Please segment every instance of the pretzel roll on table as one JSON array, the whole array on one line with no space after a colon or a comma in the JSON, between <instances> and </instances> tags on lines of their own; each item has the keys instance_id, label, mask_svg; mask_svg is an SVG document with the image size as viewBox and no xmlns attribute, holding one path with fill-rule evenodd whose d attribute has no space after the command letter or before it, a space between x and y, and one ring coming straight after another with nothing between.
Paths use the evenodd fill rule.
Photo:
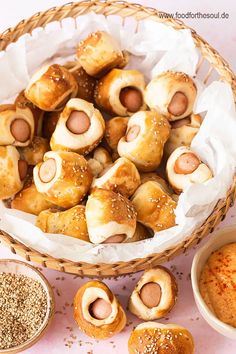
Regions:
<instances>
[{"instance_id":1,"label":"pretzel roll on table","mask_svg":"<svg viewBox=\"0 0 236 354\"><path fill-rule=\"evenodd\" d=\"M106 189L119 193L128 198L133 194L140 184L140 176L138 171L135 165L129 160L124 157L120 157L112 165L108 165L101 173L98 177L93 180L92 187Z\"/></svg>"},{"instance_id":2,"label":"pretzel roll on table","mask_svg":"<svg viewBox=\"0 0 236 354\"><path fill-rule=\"evenodd\" d=\"M42 211L38 216L36 222L36 226L40 228L43 232L55 234L62 234L80 239L89 242L89 240L85 215L85 206L81 205L77 205L65 211L59 211L55 209L51 209Z\"/></svg>"},{"instance_id":3,"label":"pretzel roll on table","mask_svg":"<svg viewBox=\"0 0 236 354\"><path fill-rule=\"evenodd\" d=\"M113 163L112 158L108 151L103 147L102 146L98 146L93 152L93 153L92 157L86 157L89 165L94 176L97 177L105 168Z\"/></svg>"},{"instance_id":4,"label":"pretzel roll on table","mask_svg":"<svg viewBox=\"0 0 236 354\"><path fill-rule=\"evenodd\" d=\"M142 319L147 321L152 320L159 319L167 315L171 310L175 304L177 299L177 294L178 290L176 281L173 275L167 268L160 266L150 269L145 271L135 287L130 297L128 307L131 312L138 317Z\"/></svg>"},{"instance_id":5,"label":"pretzel roll on table","mask_svg":"<svg viewBox=\"0 0 236 354\"><path fill-rule=\"evenodd\" d=\"M31 111L34 117L35 128L34 131L34 135L41 136L42 132L43 116L44 118L44 111L43 111L37 107L30 101L26 98L24 91L21 91L18 95L15 100L15 105L18 107L23 109L28 107Z\"/></svg>"},{"instance_id":6,"label":"pretzel roll on table","mask_svg":"<svg viewBox=\"0 0 236 354\"><path fill-rule=\"evenodd\" d=\"M150 228L155 232L167 229L175 225L175 216L174 211L177 205L170 195L164 190L161 184L155 181L148 181L140 185L132 197L131 200L137 212L137 220L141 223Z\"/></svg>"},{"instance_id":7,"label":"pretzel roll on table","mask_svg":"<svg viewBox=\"0 0 236 354\"><path fill-rule=\"evenodd\" d=\"M122 67L127 64L127 56L123 54L117 41L108 33L104 31L98 31L92 33L84 40L79 43L76 54L77 59L80 64L89 76L100 77L105 74L113 68L118 67Z\"/></svg>"},{"instance_id":8,"label":"pretzel roll on table","mask_svg":"<svg viewBox=\"0 0 236 354\"><path fill-rule=\"evenodd\" d=\"M56 151L49 151L44 156L44 161L36 165L33 172L35 185L38 191L44 195L45 199L62 208L69 208L74 206L80 202L84 198L90 187L93 177L87 162L84 157L78 154L72 152Z\"/></svg>"},{"instance_id":9,"label":"pretzel roll on table","mask_svg":"<svg viewBox=\"0 0 236 354\"><path fill-rule=\"evenodd\" d=\"M202 123L202 119L200 115L196 114L191 114L191 115L185 118L171 122L171 130L169 138L166 143L164 149L165 156L169 157L174 150L179 147L184 145L185 146L190 146L193 139L198 132Z\"/></svg>"},{"instance_id":10,"label":"pretzel roll on table","mask_svg":"<svg viewBox=\"0 0 236 354\"><path fill-rule=\"evenodd\" d=\"M61 114L53 134L50 141L51 149L55 151L61 150L72 151L85 155L92 151L100 142L104 134L105 128L105 122L100 112L92 104L81 99L76 98L69 100Z\"/></svg>"},{"instance_id":11,"label":"pretzel roll on table","mask_svg":"<svg viewBox=\"0 0 236 354\"><path fill-rule=\"evenodd\" d=\"M50 150L50 148L48 140L44 138L38 136L34 136L32 141L29 146L23 147L22 147L18 149L22 157L26 160L29 165L35 165L42 161L45 153Z\"/></svg>"},{"instance_id":12,"label":"pretzel roll on table","mask_svg":"<svg viewBox=\"0 0 236 354\"><path fill-rule=\"evenodd\" d=\"M118 333L126 326L126 316L124 311L117 299L108 287L101 281L94 280L86 283L79 288L74 299L74 318L82 332L93 338L99 339L104 339L109 338Z\"/></svg>"},{"instance_id":13,"label":"pretzel roll on table","mask_svg":"<svg viewBox=\"0 0 236 354\"><path fill-rule=\"evenodd\" d=\"M119 140L125 135L129 118L127 117L115 117L105 122L105 130L104 139L109 148L114 152L116 153Z\"/></svg>"},{"instance_id":14,"label":"pretzel roll on table","mask_svg":"<svg viewBox=\"0 0 236 354\"><path fill-rule=\"evenodd\" d=\"M144 93L145 85L144 77L142 73L136 70L130 70L112 69L109 73L100 79L97 84L95 90L95 100L98 106L106 112L120 116L129 116L138 111L143 110L146 108L143 97Z\"/></svg>"},{"instance_id":15,"label":"pretzel roll on table","mask_svg":"<svg viewBox=\"0 0 236 354\"><path fill-rule=\"evenodd\" d=\"M145 92L145 101L148 106L153 110L155 110L166 116L170 121L177 120L189 116L192 112L197 93L197 89L195 84L193 80L186 74L181 72L166 71L151 80L147 86Z\"/></svg>"},{"instance_id":16,"label":"pretzel roll on table","mask_svg":"<svg viewBox=\"0 0 236 354\"><path fill-rule=\"evenodd\" d=\"M212 178L213 176L211 171L209 167L204 163L200 159L195 152L191 151L190 147L182 146L173 151L167 162L166 169L168 180L174 191L179 194L180 193L193 184L198 183L203 183Z\"/></svg>"},{"instance_id":17,"label":"pretzel roll on table","mask_svg":"<svg viewBox=\"0 0 236 354\"><path fill-rule=\"evenodd\" d=\"M28 170L28 166L27 162L21 159L19 153L16 148L17 147L11 146L0 146L0 182L1 180L0 189L0 199L6 199L12 197L17 193L23 188L24 183Z\"/></svg>"},{"instance_id":18,"label":"pretzel roll on table","mask_svg":"<svg viewBox=\"0 0 236 354\"><path fill-rule=\"evenodd\" d=\"M132 332L129 339L128 344L129 354L144 354L148 353L153 354L194 354L194 343L193 338L190 332L185 328L176 324L163 324L155 322L146 322L138 325Z\"/></svg>"},{"instance_id":19,"label":"pretzel roll on table","mask_svg":"<svg viewBox=\"0 0 236 354\"><path fill-rule=\"evenodd\" d=\"M57 64L52 64L54 65L45 66L35 72L25 90L25 94L26 98L39 108L45 111L50 111L61 110L64 106L66 102L71 98L76 97L78 89L77 83L72 73L69 72L66 68L62 66Z\"/></svg>"},{"instance_id":20,"label":"pretzel roll on table","mask_svg":"<svg viewBox=\"0 0 236 354\"><path fill-rule=\"evenodd\" d=\"M91 243L120 243L125 241L134 235L136 227L136 212L131 202L125 197L110 190L99 189L97 188L92 191L88 198L86 205L86 217L89 236Z\"/></svg>"},{"instance_id":21,"label":"pretzel roll on table","mask_svg":"<svg viewBox=\"0 0 236 354\"><path fill-rule=\"evenodd\" d=\"M42 211L50 208L54 206L51 202L47 201L42 194L38 192L34 184L32 182L32 184L28 186L23 188L19 193L17 193L11 202L11 207L12 209L16 209L32 214L37 215Z\"/></svg>"},{"instance_id":22,"label":"pretzel roll on table","mask_svg":"<svg viewBox=\"0 0 236 354\"><path fill-rule=\"evenodd\" d=\"M27 107L21 108L15 105L11 104L7 105L0 105L0 145L28 146L33 138L35 126L34 117L32 111Z\"/></svg>"},{"instance_id":23,"label":"pretzel roll on table","mask_svg":"<svg viewBox=\"0 0 236 354\"><path fill-rule=\"evenodd\" d=\"M145 172L154 171L160 164L163 154L164 145L169 136L170 130L170 126L166 118L158 113L153 111L141 111L136 113L129 119L127 128L126 135L121 138L118 144L118 151L119 155L127 158L133 162L139 170Z\"/></svg>"}]
</instances>

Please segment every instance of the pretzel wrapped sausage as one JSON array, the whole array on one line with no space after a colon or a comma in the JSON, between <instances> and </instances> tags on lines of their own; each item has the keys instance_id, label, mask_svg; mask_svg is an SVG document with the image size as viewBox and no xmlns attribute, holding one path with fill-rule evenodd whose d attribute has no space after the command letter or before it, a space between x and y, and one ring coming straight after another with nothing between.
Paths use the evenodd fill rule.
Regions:
<instances>
[{"instance_id":1,"label":"pretzel wrapped sausage","mask_svg":"<svg viewBox=\"0 0 236 354\"><path fill-rule=\"evenodd\" d=\"M175 304L177 299L177 284L175 279L173 275L167 268L159 266L154 269L146 270L136 285L130 297L128 306L130 311L138 317L146 321L158 319L167 315L171 310Z\"/></svg>"},{"instance_id":2,"label":"pretzel wrapped sausage","mask_svg":"<svg viewBox=\"0 0 236 354\"><path fill-rule=\"evenodd\" d=\"M27 162L21 159L19 153L16 148L17 147L11 146L0 146L0 179L1 183L0 186L0 199L6 199L12 197L17 193L23 188L25 178L27 174L28 168Z\"/></svg>"},{"instance_id":3,"label":"pretzel wrapped sausage","mask_svg":"<svg viewBox=\"0 0 236 354\"><path fill-rule=\"evenodd\" d=\"M196 183L203 183L212 178L212 173L209 167L204 163L200 159L195 152L192 151L188 146L182 146L173 151L167 162L166 169L168 180L174 191L179 194L188 187Z\"/></svg>"},{"instance_id":4,"label":"pretzel wrapped sausage","mask_svg":"<svg viewBox=\"0 0 236 354\"><path fill-rule=\"evenodd\" d=\"M142 73L136 70L129 70L113 69L106 75L99 80L96 86L95 93L95 100L98 106L109 113L114 114L120 116L129 116L138 111L143 110L146 108L143 97L144 93L145 83L144 78Z\"/></svg>"},{"instance_id":5,"label":"pretzel wrapped sausage","mask_svg":"<svg viewBox=\"0 0 236 354\"><path fill-rule=\"evenodd\" d=\"M76 81L72 73L71 73L64 67L57 64L54 64L49 66L45 66L38 70L32 77L25 91L26 98L39 108L45 111L51 111L58 110L62 109L67 101L71 98L76 97L78 89Z\"/></svg>"},{"instance_id":6,"label":"pretzel wrapped sausage","mask_svg":"<svg viewBox=\"0 0 236 354\"><path fill-rule=\"evenodd\" d=\"M147 181L140 186L133 195L131 199L134 206L137 212L137 220L146 226L150 228L155 232L170 228L175 225L175 217L174 210L176 207L176 202L172 198L163 188L161 184L155 181Z\"/></svg>"},{"instance_id":7,"label":"pretzel wrapped sausage","mask_svg":"<svg viewBox=\"0 0 236 354\"><path fill-rule=\"evenodd\" d=\"M89 240L85 215L85 206L81 205L77 205L65 211L60 211L53 209L46 210L41 212L38 216L36 222L36 226L38 226L43 232L57 234L62 234L80 239L89 242Z\"/></svg>"},{"instance_id":8,"label":"pretzel wrapped sausage","mask_svg":"<svg viewBox=\"0 0 236 354\"><path fill-rule=\"evenodd\" d=\"M152 79L146 88L145 93L145 102L151 109L155 110L164 115L171 121L180 119L186 117L192 113L193 107L196 97L197 89L193 80L186 74L181 72L168 71L163 73Z\"/></svg>"},{"instance_id":9,"label":"pretzel wrapped sausage","mask_svg":"<svg viewBox=\"0 0 236 354\"><path fill-rule=\"evenodd\" d=\"M129 354L141 354L148 353L152 354L156 353L165 354L194 354L194 343L193 338L191 334L188 330L183 327L176 324L163 324L155 322L146 322L138 325L132 332L129 339L128 344Z\"/></svg>"},{"instance_id":10,"label":"pretzel wrapped sausage","mask_svg":"<svg viewBox=\"0 0 236 354\"><path fill-rule=\"evenodd\" d=\"M96 189L89 195L86 207L86 217L90 241L93 243L119 243L123 242L134 235L136 227L136 212L131 202L126 198L121 195L109 190L100 189Z\"/></svg>"},{"instance_id":11,"label":"pretzel wrapped sausage","mask_svg":"<svg viewBox=\"0 0 236 354\"><path fill-rule=\"evenodd\" d=\"M55 206L51 203L52 202L47 201L42 194L38 192L34 184L33 183L28 186L15 195L14 199L11 202L11 208L16 209L32 214L37 215L44 210L48 209Z\"/></svg>"},{"instance_id":12,"label":"pretzel wrapped sausage","mask_svg":"<svg viewBox=\"0 0 236 354\"><path fill-rule=\"evenodd\" d=\"M134 164L126 158L123 157L116 160L112 165L108 165L101 173L97 178L95 178L92 184L92 188L96 187L99 188L111 190L115 192L119 193L128 198L133 194L140 184L140 176L138 171Z\"/></svg>"},{"instance_id":13,"label":"pretzel wrapped sausage","mask_svg":"<svg viewBox=\"0 0 236 354\"><path fill-rule=\"evenodd\" d=\"M170 127L167 119L156 112L146 111L143 111L136 113L129 119L126 134L125 136L121 138L118 144L118 152L120 156L124 156L132 161L140 171L154 171L159 165L162 158L164 145L168 138L170 131Z\"/></svg>"},{"instance_id":14,"label":"pretzel wrapped sausage","mask_svg":"<svg viewBox=\"0 0 236 354\"><path fill-rule=\"evenodd\" d=\"M35 127L34 117L32 111L27 107L21 108L12 104L7 105L0 105L0 145L28 146L33 138Z\"/></svg>"},{"instance_id":15,"label":"pretzel wrapped sausage","mask_svg":"<svg viewBox=\"0 0 236 354\"><path fill-rule=\"evenodd\" d=\"M111 337L122 330L125 326L126 322L126 316L122 307L110 289L103 283L99 281L94 280L88 282L82 286L81 286L76 295L74 301L74 317L79 327L84 333L93 338L100 339L105 339Z\"/></svg>"},{"instance_id":16,"label":"pretzel wrapped sausage","mask_svg":"<svg viewBox=\"0 0 236 354\"><path fill-rule=\"evenodd\" d=\"M110 36L110 34L104 31L98 31L92 33L84 40L79 43L77 50L77 59L85 71L91 76L100 77L106 73L113 68L118 67L123 67L127 62L127 57L122 52L119 45L115 39Z\"/></svg>"},{"instance_id":17,"label":"pretzel wrapped sausage","mask_svg":"<svg viewBox=\"0 0 236 354\"><path fill-rule=\"evenodd\" d=\"M90 169L84 157L72 152L57 151L59 152L49 151L44 156L44 161L36 165L33 172L35 185L38 191L44 195L45 199L62 208L69 208L76 205L84 198L90 187L93 177Z\"/></svg>"},{"instance_id":18,"label":"pretzel wrapped sausage","mask_svg":"<svg viewBox=\"0 0 236 354\"><path fill-rule=\"evenodd\" d=\"M92 104L81 99L70 99L61 114L50 142L51 148L53 151L62 150L73 151L85 155L94 149L98 145L102 138L105 130L105 123L101 114Z\"/></svg>"},{"instance_id":19,"label":"pretzel wrapped sausage","mask_svg":"<svg viewBox=\"0 0 236 354\"><path fill-rule=\"evenodd\" d=\"M174 150L179 147L184 145L185 146L190 146L193 139L198 132L200 128L202 121L202 119L200 115L192 114L190 116L179 120L173 121L171 124L171 130L169 138L165 145L164 150L165 156L169 157Z\"/></svg>"},{"instance_id":20,"label":"pretzel wrapped sausage","mask_svg":"<svg viewBox=\"0 0 236 354\"><path fill-rule=\"evenodd\" d=\"M34 117L34 123L35 127L34 131L34 135L39 136L41 136L42 132L43 116L44 118L44 111L43 111L37 107L25 97L24 91L21 91L18 95L15 100L15 105L20 108L23 109L28 107L31 111Z\"/></svg>"}]
</instances>

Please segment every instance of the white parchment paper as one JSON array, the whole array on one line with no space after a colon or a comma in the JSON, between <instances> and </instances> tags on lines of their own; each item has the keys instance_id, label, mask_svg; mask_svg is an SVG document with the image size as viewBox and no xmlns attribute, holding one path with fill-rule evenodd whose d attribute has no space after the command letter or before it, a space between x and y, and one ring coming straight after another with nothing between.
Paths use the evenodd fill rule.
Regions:
<instances>
[{"instance_id":1,"label":"white parchment paper","mask_svg":"<svg viewBox=\"0 0 236 354\"><path fill-rule=\"evenodd\" d=\"M206 113L204 121L198 134L192 142L192 147L211 168L215 177L203 184L193 185L180 195L176 213L177 226L157 233L154 238L130 244L104 245L94 245L63 235L44 234L41 230L34 226L35 216L15 210L5 208L1 202L0 207L0 228L30 247L58 258L63 258L75 261L83 261L91 263L127 261L154 253L158 253L182 241L193 232L196 227L201 225L210 214L218 200L224 197L231 184L236 165L236 112L231 88L227 83L214 81L207 88L200 82L196 82L199 89L197 100L194 109L195 113ZM45 29L39 28L33 31L32 35L24 35L15 43L10 45L6 51L0 53L0 103L11 102L20 90L25 88L31 76L35 70L47 62L63 63L69 60L73 59L77 43L91 32L99 29L110 32L120 43L122 49L127 49L132 55L127 68L135 68L143 72L147 81L162 71L170 69L178 71L183 71L190 75L194 76L198 59L198 53L193 41L189 30L181 30L177 31L165 25L148 20L141 21L137 27L137 23L131 18L126 20L124 28L119 17L98 15L92 13L73 19L66 19L61 23L55 22L48 25Z\"/></svg>"}]
</instances>

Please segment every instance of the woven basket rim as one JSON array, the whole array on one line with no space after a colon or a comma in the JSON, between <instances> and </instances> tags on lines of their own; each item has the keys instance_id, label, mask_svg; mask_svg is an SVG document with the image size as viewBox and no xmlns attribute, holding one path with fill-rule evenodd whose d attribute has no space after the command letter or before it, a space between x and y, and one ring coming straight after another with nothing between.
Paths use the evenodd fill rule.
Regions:
<instances>
[{"instance_id":1,"label":"woven basket rim","mask_svg":"<svg viewBox=\"0 0 236 354\"><path fill-rule=\"evenodd\" d=\"M1 234L4 235L13 240L15 244L18 244L22 246L29 252L33 251L34 252L45 257L60 260L60 262L82 264L88 264L95 265L95 263L90 263L82 261L72 261L68 259L63 257L61 258L56 258L45 252L43 253L34 249L34 248L28 246L22 242L16 239L12 236L6 232L2 230L0 230L0 240L1 238ZM211 218L214 213L217 207L215 206L213 210L209 216L207 218L199 227L200 229L207 221L207 220ZM103 262L96 264L97 265L104 265L106 264L111 265L114 263L110 263ZM154 252L146 257L145 258L149 258L153 257L155 254ZM135 258L131 260L134 261L139 261L144 258L136 258ZM223 198L219 200L216 204L217 205L221 203L225 199ZM184 244L187 240L188 242L188 236L180 243ZM127 261L120 261L115 263L123 264L127 263ZM236 175L235 173L234 180L235 185L236 183ZM175 248L178 244L176 245L171 247L171 248Z\"/></svg>"},{"instance_id":2,"label":"woven basket rim","mask_svg":"<svg viewBox=\"0 0 236 354\"><path fill-rule=\"evenodd\" d=\"M190 27L184 24L183 21L171 18L160 18L160 14L169 15L165 12L149 7L124 1L90 0L92 1L83 1L75 3L71 2L57 7L53 7L45 11L39 12L27 19L20 21L16 26L6 29L0 36L0 51L6 49L7 45L15 41L21 36L26 33L31 33L33 29L46 26L46 24L57 20L61 21L63 18L70 17L74 10L80 12L76 16L93 11L107 15L118 15L122 17L126 17L133 16L137 21L148 18L155 21L162 22L176 29L189 29L196 45L202 54L220 74L222 80L226 80L231 86L236 102L236 79L234 74L227 63L215 49L211 46ZM13 253L23 253L27 260L39 256L40 262L43 266L70 272L70 266L74 267L78 266L78 273L84 275L96 274L97 276L120 275L134 272L159 263L164 260L166 261L175 256L175 253L183 253L195 243L199 243L208 233L214 230L215 226L219 223L235 200L236 192L236 175L230 189L225 198L219 200L211 214L208 217L191 235L186 237L183 241L158 254L151 254L144 258L138 258L127 261L121 261L114 263L102 263L96 264L84 262L75 262L62 258L60 259L33 249L4 232L0 230L0 241L10 247ZM82 269L84 265L90 266L94 270L90 273ZM122 272L122 268L125 264L131 271ZM56 263L52 266L45 264L45 260ZM120 267L121 271L116 272Z\"/></svg>"}]
</instances>

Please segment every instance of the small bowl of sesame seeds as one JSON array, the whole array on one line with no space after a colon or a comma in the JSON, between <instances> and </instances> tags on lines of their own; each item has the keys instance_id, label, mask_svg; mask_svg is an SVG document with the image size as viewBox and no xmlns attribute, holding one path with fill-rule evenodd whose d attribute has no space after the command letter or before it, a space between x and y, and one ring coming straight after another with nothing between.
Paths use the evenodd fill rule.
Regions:
<instances>
[{"instance_id":1,"label":"small bowl of sesame seeds","mask_svg":"<svg viewBox=\"0 0 236 354\"><path fill-rule=\"evenodd\" d=\"M0 262L0 354L13 354L21 352L35 344L44 334L48 328L54 315L54 297L52 289L46 278L34 267L24 262L10 259L2 259Z\"/></svg>"}]
</instances>

